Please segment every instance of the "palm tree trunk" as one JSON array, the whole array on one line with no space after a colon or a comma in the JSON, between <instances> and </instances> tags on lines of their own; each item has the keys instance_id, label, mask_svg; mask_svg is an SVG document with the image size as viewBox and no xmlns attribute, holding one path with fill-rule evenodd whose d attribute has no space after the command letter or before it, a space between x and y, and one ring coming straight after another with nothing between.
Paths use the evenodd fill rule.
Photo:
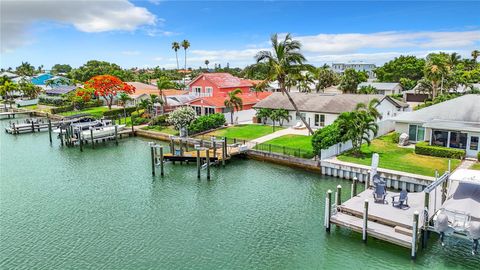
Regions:
<instances>
[{"instance_id":1,"label":"palm tree trunk","mask_svg":"<svg viewBox=\"0 0 480 270\"><path fill-rule=\"evenodd\" d=\"M306 122L305 118L301 115L299 110L297 106L290 95L288 91L285 91L284 87L283 89L282 87L282 92L286 95L288 99L294 108L296 112L296 114L300 117L301 121L302 121L309 131L310 134L312 134L314 133L312 129L308 123Z\"/></svg>"},{"instance_id":2,"label":"palm tree trunk","mask_svg":"<svg viewBox=\"0 0 480 270\"><path fill-rule=\"evenodd\" d=\"M186 71L187 55L187 49L184 49L184 66L183 79L184 89L186 89L185 81L186 79Z\"/></svg>"},{"instance_id":3,"label":"palm tree trunk","mask_svg":"<svg viewBox=\"0 0 480 270\"><path fill-rule=\"evenodd\" d=\"M233 114L234 112L232 107L231 112L231 123L233 126Z\"/></svg>"},{"instance_id":4,"label":"palm tree trunk","mask_svg":"<svg viewBox=\"0 0 480 270\"><path fill-rule=\"evenodd\" d=\"M178 52L179 51L175 50L176 55L177 69L178 71L179 69L179 65L178 56Z\"/></svg>"}]
</instances>

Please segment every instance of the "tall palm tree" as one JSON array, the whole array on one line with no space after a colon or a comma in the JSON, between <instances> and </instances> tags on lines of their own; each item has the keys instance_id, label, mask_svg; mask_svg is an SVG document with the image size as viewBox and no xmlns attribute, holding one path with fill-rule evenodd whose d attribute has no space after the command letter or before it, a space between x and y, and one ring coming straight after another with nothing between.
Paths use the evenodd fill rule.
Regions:
<instances>
[{"instance_id":1,"label":"tall palm tree","mask_svg":"<svg viewBox=\"0 0 480 270\"><path fill-rule=\"evenodd\" d=\"M447 61L448 61L448 64L452 70L460 61L461 57L458 53L454 52L455 53L450 54Z\"/></svg>"},{"instance_id":2,"label":"tall palm tree","mask_svg":"<svg viewBox=\"0 0 480 270\"><path fill-rule=\"evenodd\" d=\"M178 53L179 48L180 50L180 44L177 42L173 42L172 44L172 48L175 52L176 57L177 69L178 70L179 68Z\"/></svg>"},{"instance_id":3,"label":"tall palm tree","mask_svg":"<svg viewBox=\"0 0 480 270\"><path fill-rule=\"evenodd\" d=\"M239 111L240 110L243 108L243 100L239 97L237 95L242 93L241 89L236 89L228 93L228 95L227 99L225 99L224 103L225 107L229 109L231 114L231 124L233 124L233 117L235 110Z\"/></svg>"},{"instance_id":4,"label":"tall palm tree","mask_svg":"<svg viewBox=\"0 0 480 270\"><path fill-rule=\"evenodd\" d=\"M205 60L205 62L204 62L206 66L207 72L208 70L208 66L210 62L208 61L210 60Z\"/></svg>"},{"instance_id":5,"label":"tall palm tree","mask_svg":"<svg viewBox=\"0 0 480 270\"><path fill-rule=\"evenodd\" d=\"M272 47L272 51L261 51L255 56L257 63L263 62L267 64L269 68L267 78L263 83L267 83L275 81L278 81L281 92L286 95L298 115L311 134L313 134L313 130L300 112L297 105L295 103L286 87L286 79L289 74L298 74L303 67L306 60L304 56L300 52L301 44L298 40L293 40L290 34L287 34L283 40L279 40L278 35L274 34L271 38Z\"/></svg>"},{"instance_id":6,"label":"tall palm tree","mask_svg":"<svg viewBox=\"0 0 480 270\"><path fill-rule=\"evenodd\" d=\"M150 94L150 98L149 111L153 111L154 105L155 103L159 102L159 96L155 94ZM156 110L153 113L155 117L156 115Z\"/></svg>"},{"instance_id":7,"label":"tall palm tree","mask_svg":"<svg viewBox=\"0 0 480 270\"><path fill-rule=\"evenodd\" d=\"M120 94L118 100L121 106L123 107L124 113L125 123L126 121L127 116L126 113L126 106L128 101L131 100L130 96L127 94L123 92L121 93Z\"/></svg>"},{"instance_id":8,"label":"tall palm tree","mask_svg":"<svg viewBox=\"0 0 480 270\"><path fill-rule=\"evenodd\" d=\"M160 77L157 81L157 87L159 91L160 102L162 106L162 115L164 112L164 106L168 105L167 103L167 99L164 94L163 90L168 89L174 88L176 86L166 77Z\"/></svg>"},{"instance_id":9,"label":"tall palm tree","mask_svg":"<svg viewBox=\"0 0 480 270\"><path fill-rule=\"evenodd\" d=\"M293 117L289 114L288 110L284 109L278 109L276 110L275 111L276 115L278 119L280 126L283 126L283 122L285 121L288 122Z\"/></svg>"},{"instance_id":10,"label":"tall palm tree","mask_svg":"<svg viewBox=\"0 0 480 270\"><path fill-rule=\"evenodd\" d=\"M472 51L471 55L475 63L476 63L477 58L480 56L480 52L479 50L475 50L473 51Z\"/></svg>"},{"instance_id":11,"label":"tall palm tree","mask_svg":"<svg viewBox=\"0 0 480 270\"><path fill-rule=\"evenodd\" d=\"M433 99L434 98L438 95L437 94L439 85L439 83L442 79L443 75L442 68L435 64L429 63L425 66L425 78L426 78L431 81L432 89L431 94Z\"/></svg>"},{"instance_id":12,"label":"tall palm tree","mask_svg":"<svg viewBox=\"0 0 480 270\"><path fill-rule=\"evenodd\" d=\"M378 99L374 98L375 99L370 100L368 104L364 103L358 103L356 106L355 110L358 111L363 111L367 113L369 115L373 117L376 119L380 118L381 114L379 112L376 108L380 103Z\"/></svg>"},{"instance_id":13,"label":"tall palm tree","mask_svg":"<svg viewBox=\"0 0 480 270\"><path fill-rule=\"evenodd\" d=\"M187 66L187 50L190 46L190 42L187 40L183 40L181 44L181 46L184 50L184 68L183 79L183 83L185 86L185 81Z\"/></svg>"},{"instance_id":14,"label":"tall palm tree","mask_svg":"<svg viewBox=\"0 0 480 270\"><path fill-rule=\"evenodd\" d=\"M27 62L22 62L21 65L16 68L16 73L21 76L33 76L35 73L35 67L29 63Z\"/></svg>"},{"instance_id":15,"label":"tall palm tree","mask_svg":"<svg viewBox=\"0 0 480 270\"><path fill-rule=\"evenodd\" d=\"M18 85L10 81L5 81L5 83L4 84L0 86L0 95L5 97L5 102L4 104L5 108L6 111L7 107L7 103L8 101L10 103L10 107L13 105L9 101L9 94L17 90L18 90Z\"/></svg>"},{"instance_id":16,"label":"tall palm tree","mask_svg":"<svg viewBox=\"0 0 480 270\"><path fill-rule=\"evenodd\" d=\"M150 106L150 100L148 99L142 99L138 104L138 106L139 108L144 110L144 113L147 113L147 111Z\"/></svg>"}]
</instances>

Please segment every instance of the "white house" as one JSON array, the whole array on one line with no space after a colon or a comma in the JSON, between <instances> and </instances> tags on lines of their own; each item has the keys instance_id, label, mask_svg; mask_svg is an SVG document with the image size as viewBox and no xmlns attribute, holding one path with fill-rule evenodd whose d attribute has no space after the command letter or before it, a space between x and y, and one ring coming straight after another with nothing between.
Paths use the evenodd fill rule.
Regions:
<instances>
[{"instance_id":1,"label":"white house","mask_svg":"<svg viewBox=\"0 0 480 270\"><path fill-rule=\"evenodd\" d=\"M331 69L335 72L341 74L343 74L346 69L353 69L357 71L364 71L368 73L369 78L375 78L375 74L374 71L376 67L376 65L371 63L355 62L350 62L352 63L332 63L332 65Z\"/></svg>"},{"instance_id":2,"label":"white house","mask_svg":"<svg viewBox=\"0 0 480 270\"><path fill-rule=\"evenodd\" d=\"M398 94L402 93L403 89L400 83L395 83L375 82L363 82L359 84L357 89L359 89L362 87L367 86L371 86L377 89L377 93L383 95L387 95Z\"/></svg>"},{"instance_id":3,"label":"white house","mask_svg":"<svg viewBox=\"0 0 480 270\"><path fill-rule=\"evenodd\" d=\"M480 94L468 94L412 112L404 113L392 119L395 123L395 132L408 134L411 142L427 141L432 145L434 145L465 150L468 157L475 157L479 151L480 125Z\"/></svg>"},{"instance_id":4,"label":"white house","mask_svg":"<svg viewBox=\"0 0 480 270\"><path fill-rule=\"evenodd\" d=\"M309 93L289 93L300 111L312 128L316 129L321 128L334 122L341 113L355 110L358 103L364 103L368 104L371 100L376 99L381 102L376 108L382 116L382 121L395 116L407 109L407 105L390 98L386 98L382 95L339 94ZM264 108L273 109L288 109L291 119L283 124L289 126L293 126L302 120L296 113L287 96L281 93L273 93L268 97L257 103L253 108L256 109Z\"/></svg>"}]
</instances>

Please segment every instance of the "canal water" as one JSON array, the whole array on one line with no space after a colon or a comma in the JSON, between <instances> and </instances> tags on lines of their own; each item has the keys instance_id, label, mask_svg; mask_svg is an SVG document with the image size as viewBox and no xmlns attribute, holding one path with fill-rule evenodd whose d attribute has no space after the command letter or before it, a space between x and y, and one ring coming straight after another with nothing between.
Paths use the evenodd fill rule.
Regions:
<instances>
[{"instance_id":1,"label":"canal water","mask_svg":"<svg viewBox=\"0 0 480 270\"><path fill-rule=\"evenodd\" d=\"M443 249L436 237L432 237L426 250L421 251L416 262L409 260L409 250L372 239L366 245L362 243L360 235L345 229L334 228L330 234L326 234L323 227L324 193L338 184L349 187L350 182L296 169L245 159L234 159L224 168L213 168L211 181L197 180L195 165L166 165L166 177L151 177L149 148L146 139L132 138L121 140L118 146L111 143L92 149L87 147L82 154L78 148L60 147L57 139L50 146L47 133L24 134L15 136L4 133L2 128L0 140L0 269L451 269L479 269L480 257L470 255L470 245L467 241L449 240ZM349 188L344 188L344 194L350 194Z\"/></svg>"}]
</instances>

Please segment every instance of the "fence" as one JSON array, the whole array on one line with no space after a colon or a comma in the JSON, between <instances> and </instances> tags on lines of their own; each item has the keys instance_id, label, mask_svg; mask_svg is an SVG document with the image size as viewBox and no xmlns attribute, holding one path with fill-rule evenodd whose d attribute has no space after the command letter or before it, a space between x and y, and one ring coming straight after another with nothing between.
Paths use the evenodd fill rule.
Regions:
<instances>
[{"instance_id":1,"label":"fence","mask_svg":"<svg viewBox=\"0 0 480 270\"><path fill-rule=\"evenodd\" d=\"M340 143L332 146L327 149L325 149L321 150L321 159L324 159L332 157L340 154L351 149L352 149L352 142L350 141L348 141L344 143Z\"/></svg>"},{"instance_id":2,"label":"fence","mask_svg":"<svg viewBox=\"0 0 480 270\"><path fill-rule=\"evenodd\" d=\"M251 122L253 117L255 116L256 112L254 109L248 109L250 110L235 111L233 117L234 123L240 123ZM224 114L228 124L231 120L231 113L229 112Z\"/></svg>"}]
</instances>

